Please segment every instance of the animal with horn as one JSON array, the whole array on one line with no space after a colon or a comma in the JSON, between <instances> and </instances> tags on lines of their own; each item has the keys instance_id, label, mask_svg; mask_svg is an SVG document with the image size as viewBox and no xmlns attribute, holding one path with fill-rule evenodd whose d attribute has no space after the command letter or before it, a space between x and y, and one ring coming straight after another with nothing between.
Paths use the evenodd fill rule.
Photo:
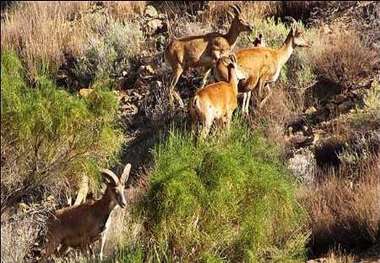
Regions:
<instances>
[{"instance_id":1,"label":"animal with horn","mask_svg":"<svg viewBox=\"0 0 380 263\"><path fill-rule=\"evenodd\" d=\"M239 91L244 93L242 109L243 113L248 114L249 103L252 90L258 90L259 97L261 97L261 93L265 85L275 82L278 78L283 65L287 62L296 47L310 47L310 44L304 38L304 33L298 25L294 18L286 17L293 22L290 30L286 38L281 47L276 49L265 47L256 47L241 49L236 52L237 62L238 66L246 76L246 78L239 81ZM217 80L228 80L228 71L226 67L221 64L216 64L214 71L215 76L213 77ZM269 93L262 101L258 107L262 107L272 93L272 92L269 88Z\"/></svg>"},{"instance_id":2,"label":"animal with horn","mask_svg":"<svg viewBox=\"0 0 380 263\"><path fill-rule=\"evenodd\" d=\"M126 199L124 194L125 184L128 179L131 168L131 164L127 164L120 178L111 171L107 169L102 169L101 172L105 180L107 187L101 199L97 200L92 200L80 205L57 210L49 221L47 225L48 230L46 243L42 252L42 256L46 259L58 249L58 255L63 255L69 247L85 249L89 247L94 242L100 239L100 258L102 261L103 255L103 251L106 239L106 235L111 223L111 212L118 206L125 208L127 204Z\"/></svg>"},{"instance_id":3,"label":"animal with horn","mask_svg":"<svg viewBox=\"0 0 380 263\"><path fill-rule=\"evenodd\" d=\"M205 67L206 71L202 83L202 87L204 86L213 65L221 56L229 54L237 41L238 36L243 32L252 32L253 28L241 15L241 9L236 5L231 5L232 11L227 12L233 17L231 25L227 33L223 34L216 32L195 36L191 36L180 38L174 38L169 41L164 53L166 63L168 63L173 70L170 86L170 103L172 106L174 97L179 103L180 107L184 106L183 102L179 94L175 91L175 87L182 73L189 68Z\"/></svg>"}]
</instances>

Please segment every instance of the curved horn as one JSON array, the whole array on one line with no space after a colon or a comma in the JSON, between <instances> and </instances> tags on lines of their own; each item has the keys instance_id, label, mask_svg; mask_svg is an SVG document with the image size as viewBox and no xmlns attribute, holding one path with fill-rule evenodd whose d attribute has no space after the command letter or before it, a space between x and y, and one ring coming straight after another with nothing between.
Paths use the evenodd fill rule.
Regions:
<instances>
[{"instance_id":1,"label":"curved horn","mask_svg":"<svg viewBox=\"0 0 380 263\"><path fill-rule=\"evenodd\" d=\"M131 168L131 164L129 162L125 167L123 172L120 178L120 180L123 184L124 183L128 180Z\"/></svg>"},{"instance_id":2,"label":"curved horn","mask_svg":"<svg viewBox=\"0 0 380 263\"><path fill-rule=\"evenodd\" d=\"M103 174L102 175L109 179L116 185L119 181L118 177L110 170L108 169L102 169L99 171Z\"/></svg>"},{"instance_id":3,"label":"curved horn","mask_svg":"<svg viewBox=\"0 0 380 263\"><path fill-rule=\"evenodd\" d=\"M233 5L231 5L231 7L233 10L236 16L240 14L241 13L241 9L235 4Z\"/></svg>"}]
</instances>

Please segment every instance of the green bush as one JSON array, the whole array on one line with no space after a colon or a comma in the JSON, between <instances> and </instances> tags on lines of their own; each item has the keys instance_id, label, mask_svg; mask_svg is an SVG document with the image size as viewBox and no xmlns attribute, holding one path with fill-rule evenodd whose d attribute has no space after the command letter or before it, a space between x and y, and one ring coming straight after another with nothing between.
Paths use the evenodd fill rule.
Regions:
<instances>
[{"instance_id":1,"label":"green bush","mask_svg":"<svg viewBox=\"0 0 380 263\"><path fill-rule=\"evenodd\" d=\"M97 171L96 166L106 165L110 158L115 156L121 145L122 141L121 133L115 125L115 116L117 109L117 100L112 92L98 86L88 99L70 95L66 91L57 89L53 82L41 74L38 78L33 88L28 86L24 79L23 68L19 59L13 52L3 51L1 58L1 131L2 170L1 194L2 201L13 202L23 195L27 195L40 186L62 186L68 182L70 186L75 185L83 175L96 178Z\"/></svg>"},{"instance_id":2,"label":"green bush","mask_svg":"<svg viewBox=\"0 0 380 263\"><path fill-rule=\"evenodd\" d=\"M192 262L218 262L224 260L235 262L244 262L300 260L304 257L304 245L307 235L302 231L303 213L295 199L294 193L296 185L288 175L287 171L279 160L279 154L276 148L268 143L260 134L252 132L242 121L235 121L230 135L195 144L192 136L183 134L177 130L172 131L165 142L158 145L154 152L155 160L155 168L150 179L150 189L136 211L144 218L148 233L146 237L147 243L146 257L148 261L163 262L179 261Z\"/></svg>"}]
</instances>

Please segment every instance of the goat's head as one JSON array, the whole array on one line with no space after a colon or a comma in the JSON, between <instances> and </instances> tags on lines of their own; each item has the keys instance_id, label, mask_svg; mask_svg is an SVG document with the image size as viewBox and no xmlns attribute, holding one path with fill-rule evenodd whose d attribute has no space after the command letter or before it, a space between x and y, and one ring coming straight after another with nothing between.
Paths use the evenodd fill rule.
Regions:
<instances>
[{"instance_id":1,"label":"goat's head","mask_svg":"<svg viewBox=\"0 0 380 263\"><path fill-rule=\"evenodd\" d=\"M290 17L287 17L285 18L293 22L291 26L291 29L289 34L291 34L293 47L309 47L311 46L309 42L308 41L304 39L304 31L298 26L296 21L294 18Z\"/></svg>"},{"instance_id":2,"label":"goat's head","mask_svg":"<svg viewBox=\"0 0 380 263\"><path fill-rule=\"evenodd\" d=\"M124 169L123 173L122 174L119 179L111 170L106 169L102 169L101 172L103 175L105 179L107 185L107 189L109 189L111 196L112 199L122 208L126 207L126 199L124 194L125 184L127 182L131 168L131 164L127 164Z\"/></svg>"},{"instance_id":3,"label":"goat's head","mask_svg":"<svg viewBox=\"0 0 380 263\"><path fill-rule=\"evenodd\" d=\"M227 13L233 17L233 19L231 27L235 28L238 32L253 32L253 26L246 21L241 15L241 11L240 7L236 5L232 5L231 8L232 8L232 12L230 11Z\"/></svg>"}]
</instances>

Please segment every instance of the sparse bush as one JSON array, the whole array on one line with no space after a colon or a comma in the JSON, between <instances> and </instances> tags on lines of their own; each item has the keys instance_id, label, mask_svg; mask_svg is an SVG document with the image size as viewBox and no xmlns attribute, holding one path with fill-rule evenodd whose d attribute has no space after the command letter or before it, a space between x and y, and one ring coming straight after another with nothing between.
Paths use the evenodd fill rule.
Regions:
<instances>
[{"instance_id":1,"label":"sparse bush","mask_svg":"<svg viewBox=\"0 0 380 263\"><path fill-rule=\"evenodd\" d=\"M259 135L254 133L241 121L235 121L230 136L225 135L217 139L210 138L210 142L201 142L194 144L192 136L182 134L178 129L171 132L166 142L158 145L155 151L155 168L151 176L150 188L144 200L137 209L143 216L147 230L145 238L147 261L198 261L207 260L218 261L225 259L236 261L255 262L269 260L278 261L302 259L304 255L304 245L307 235L302 230L302 213L294 198L295 185L279 160L277 150Z\"/></svg>"},{"instance_id":2,"label":"sparse bush","mask_svg":"<svg viewBox=\"0 0 380 263\"><path fill-rule=\"evenodd\" d=\"M358 33L354 30L346 31L333 26L333 32L330 34L316 34L313 42L313 46L308 55L308 62L312 67L313 71L319 78L323 78L336 83L340 85L344 88L349 88L356 83L370 75L376 54L371 48L367 47L359 37Z\"/></svg>"},{"instance_id":3,"label":"sparse bush","mask_svg":"<svg viewBox=\"0 0 380 263\"><path fill-rule=\"evenodd\" d=\"M335 171L324 172L323 178L326 178L321 183L308 187L301 200L309 214L310 222L309 224L312 230L312 236L309 244L314 254L318 255L334 248L340 248L345 250L352 249L364 248L368 247L380 238L380 178L378 172L379 159L373 166L367 167L359 171L360 176L353 175L349 177L345 177L346 171L333 172ZM353 181L352 182L352 178L357 178Z\"/></svg>"},{"instance_id":4,"label":"sparse bush","mask_svg":"<svg viewBox=\"0 0 380 263\"><path fill-rule=\"evenodd\" d=\"M132 17L136 12L140 12L145 6L145 2L136 3L132 2L107 2L99 7L91 1L67 3L47 2L29 2L21 3L7 13L5 21L1 21L1 49L12 49L16 51L26 66L27 76L33 80L38 76L42 65L46 66L47 72L54 78L61 65L65 62L65 54L70 54L76 58L85 55L89 61L83 61L89 66L82 65L77 70L84 70L84 74L94 74L91 69L96 70L101 74L105 73L115 75L115 71L121 76L121 69L129 70L128 61L132 56L139 54L143 37L137 23L128 22L127 19Z\"/></svg>"},{"instance_id":5,"label":"sparse bush","mask_svg":"<svg viewBox=\"0 0 380 263\"><path fill-rule=\"evenodd\" d=\"M104 28L103 33L99 34L94 33L93 37L89 38L89 42L85 46L84 51L84 55L79 57L78 61L76 64L74 72L76 79L83 79L88 78L93 81L96 79L105 79L109 78L114 79L121 76L124 70L130 72L133 68L131 63L133 59L137 57L141 51L143 39L143 34L138 24L130 22L125 22L124 24L114 21L111 23L106 23L106 17L102 15L94 15ZM99 30L99 26L94 26L94 30Z\"/></svg>"},{"instance_id":6,"label":"sparse bush","mask_svg":"<svg viewBox=\"0 0 380 263\"><path fill-rule=\"evenodd\" d=\"M113 93L98 87L88 97L83 99L69 94L62 90L58 90L52 82L44 76L38 76L35 88L31 89L25 82L21 62L13 52L3 51L1 55L1 148L2 160L1 201L2 209L15 203L22 197L31 193L39 187L59 187L74 186L82 176L89 176L94 181L97 172L94 166L105 165L120 148L122 140L121 134L115 124L115 116L117 108L117 101ZM52 193L58 195L60 191ZM71 187L66 190L73 191Z\"/></svg>"},{"instance_id":7,"label":"sparse bush","mask_svg":"<svg viewBox=\"0 0 380 263\"><path fill-rule=\"evenodd\" d=\"M16 50L26 67L28 77L34 79L38 74L43 64L54 74L64 59L64 50L69 49L75 54L80 54L82 43L85 37L85 27L72 27L69 21L73 19L89 7L90 2L72 2L68 3L44 2L25 2L17 5L7 13L4 21L1 21L1 49L11 49Z\"/></svg>"}]
</instances>

